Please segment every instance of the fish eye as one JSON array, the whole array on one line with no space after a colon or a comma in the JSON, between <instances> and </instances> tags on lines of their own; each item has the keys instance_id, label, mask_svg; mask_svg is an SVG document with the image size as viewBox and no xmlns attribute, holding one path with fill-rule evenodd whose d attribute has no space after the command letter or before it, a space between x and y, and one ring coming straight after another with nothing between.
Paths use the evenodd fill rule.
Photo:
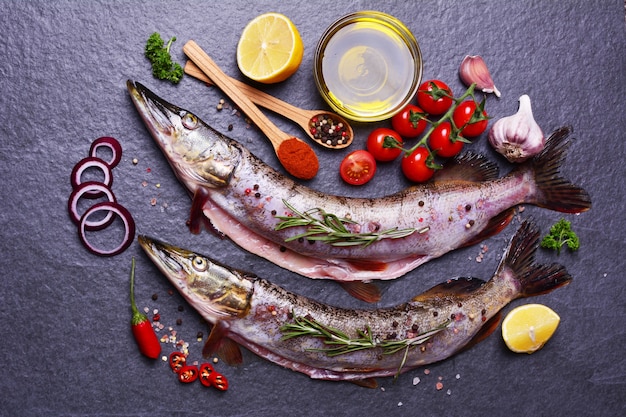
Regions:
<instances>
[{"instance_id":1,"label":"fish eye","mask_svg":"<svg viewBox=\"0 0 626 417\"><path fill-rule=\"evenodd\" d=\"M206 259L202 257L198 256L195 256L192 260L192 265L195 270L199 272L204 272L208 267L208 263Z\"/></svg>"},{"instance_id":2,"label":"fish eye","mask_svg":"<svg viewBox=\"0 0 626 417\"><path fill-rule=\"evenodd\" d=\"M193 114L188 112L185 112L181 117L182 124L187 128L190 129L195 129L197 126L198 121L197 117Z\"/></svg>"}]
</instances>

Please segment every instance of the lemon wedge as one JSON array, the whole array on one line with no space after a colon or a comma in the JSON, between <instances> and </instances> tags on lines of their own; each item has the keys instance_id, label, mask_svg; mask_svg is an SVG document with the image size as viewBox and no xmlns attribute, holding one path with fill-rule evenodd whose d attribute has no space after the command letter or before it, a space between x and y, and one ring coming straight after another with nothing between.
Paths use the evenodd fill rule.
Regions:
<instances>
[{"instance_id":1,"label":"lemon wedge","mask_svg":"<svg viewBox=\"0 0 626 417\"><path fill-rule=\"evenodd\" d=\"M510 311L502 322L502 336L507 347L512 351L518 353L532 353L538 350L551 338L559 324L560 320L560 316L547 306L539 304L526 304L518 307Z\"/></svg>"},{"instance_id":2,"label":"lemon wedge","mask_svg":"<svg viewBox=\"0 0 626 417\"><path fill-rule=\"evenodd\" d=\"M245 76L255 81L268 84L275 83L285 80L296 72L302 61L304 47L299 33L292 21L283 14L270 12L258 16L249 22L244 29L239 40L237 48L237 63L240 70Z\"/></svg>"}]
</instances>

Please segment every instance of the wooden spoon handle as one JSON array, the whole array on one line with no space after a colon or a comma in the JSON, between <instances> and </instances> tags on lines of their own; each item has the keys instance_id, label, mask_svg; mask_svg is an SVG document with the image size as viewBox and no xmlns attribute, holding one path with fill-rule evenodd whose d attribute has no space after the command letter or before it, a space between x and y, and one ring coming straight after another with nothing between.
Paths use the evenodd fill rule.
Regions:
<instances>
[{"instance_id":1,"label":"wooden spoon handle","mask_svg":"<svg viewBox=\"0 0 626 417\"><path fill-rule=\"evenodd\" d=\"M259 109L231 80L217 65L200 47L195 41L189 40L183 47L184 52L215 84L218 87L244 112L269 139L277 151L281 142L290 137L271 122Z\"/></svg>"},{"instance_id":2,"label":"wooden spoon handle","mask_svg":"<svg viewBox=\"0 0 626 417\"><path fill-rule=\"evenodd\" d=\"M254 103L259 106L263 107L294 121L304 128L309 129L308 125L311 118L320 112L316 111L302 109L292 105L236 79L229 77L232 82ZM214 84L212 80L203 73L193 61L189 60L185 64L184 69L185 73L199 80L209 84Z\"/></svg>"}]
</instances>

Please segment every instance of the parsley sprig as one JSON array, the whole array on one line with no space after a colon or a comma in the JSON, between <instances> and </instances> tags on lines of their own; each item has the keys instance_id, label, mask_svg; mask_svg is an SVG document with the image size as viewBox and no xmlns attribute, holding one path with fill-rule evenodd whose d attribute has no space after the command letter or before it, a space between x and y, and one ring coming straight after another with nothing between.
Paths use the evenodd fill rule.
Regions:
<instances>
[{"instance_id":1,"label":"parsley sprig","mask_svg":"<svg viewBox=\"0 0 626 417\"><path fill-rule=\"evenodd\" d=\"M571 223L562 218L551 227L549 233L545 236L541 242L541 247L548 249L556 250L559 255L561 249L565 244L571 251L575 251L579 249L580 243L579 239L575 232L571 228Z\"/></svg>"},{"instance_id":2,"label":"parsley sprig","mask_svg":"<svg viewBox=\"0 0 626 417\"><path fill-rule=\"evenodd\" d=\"M180 64L173 62L170 53L170 47L177 37L173 37L165 44L159 33L155 32L147 40L145 48L145 55L151 63L153 75L157 78L171 81L172 83L177 84L183 78L183 70Z\"/></svg>"},{"instance_id":3,"label":"parsley sprig","mask_svg":"<svg viewBox=\"0 0 626 417\"><path fill-rule=\"evenodd\" d=\"M394 228L380 231L360 233L351 231L345 226L351 224L357 223L347 218L341 218L334 214L328 213L320 208L315 208L302 212L298 210L285 200L283 200L284 205L294 214L287 216L275 216L281 221L276 225L275 230L281 230L292 227L306 227L306 231L284 240L287 242L303 238L308 240L321 241L336 246L361 246L366 247L377 241L384 239L396 239L405 237L410 235L418 230L414 228L408 228L402 229ZM429 229L425 228L419 231L424 232Z\"/></svg>"}]
</instances>

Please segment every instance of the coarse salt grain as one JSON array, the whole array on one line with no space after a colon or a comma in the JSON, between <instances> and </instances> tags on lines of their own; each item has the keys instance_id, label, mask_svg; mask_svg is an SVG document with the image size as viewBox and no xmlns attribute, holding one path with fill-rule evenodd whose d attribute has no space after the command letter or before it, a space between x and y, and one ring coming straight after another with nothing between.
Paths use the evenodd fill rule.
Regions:
<instances>
[{"instance_id":1,"label":"coarse salt grain","mask_svg":"<svg viewBox=\"0 0 626 417\"><path fill-rule=\"evenodd\" d=\"M413 380L413 384L414 386L419 384L421 380L420 379L419 377L414 377Z\"/></svg>"}]
</instances>

